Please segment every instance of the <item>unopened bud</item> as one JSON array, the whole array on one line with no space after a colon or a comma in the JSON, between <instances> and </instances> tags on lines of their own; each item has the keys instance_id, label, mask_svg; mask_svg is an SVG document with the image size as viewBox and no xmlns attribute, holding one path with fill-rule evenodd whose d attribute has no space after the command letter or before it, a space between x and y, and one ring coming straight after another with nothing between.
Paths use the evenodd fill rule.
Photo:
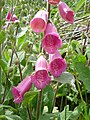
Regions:
<instances>
[{"instance_id":1,"label":"unopened bud","mask_svg":"<svg viewBox=\"0 0 90 120\"><path fill-rule=\"evenodd\" d=\"M14 63L15 63L15 65L21 64L20 63L18 59L17 58Z\"/></svg>"},{"instance_id":2,"label":"unopened bud","mask_svg":"<svg viewBox=\"0 0 90 120\"><path fill-rule=\"evenodd\" d=\"M9 73L13 72L13 67L10 67L8 70Z\"/></svg>"}]
</instances>

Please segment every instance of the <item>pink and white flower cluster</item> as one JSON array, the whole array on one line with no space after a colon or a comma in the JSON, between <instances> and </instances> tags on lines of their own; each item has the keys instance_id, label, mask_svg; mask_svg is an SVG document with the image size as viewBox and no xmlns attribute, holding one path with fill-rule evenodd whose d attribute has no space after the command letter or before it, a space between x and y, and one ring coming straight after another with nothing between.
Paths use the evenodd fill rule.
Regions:
<instances>
[{"instance_id":1,"label":"pink and white flower cluster","mask_svg":"<svg viewBox=\"0 0 90 120\"><path fill-rule=\"evenodd\" d=\"M44 32L44 36L42 40L42 47L49 55L49 62L48 64L45 58L44 54L41 54L38 58L36 62L35 68L35 72L30 76L27 77L16 87L13 86L12 88L12 92L14 97L14 102L19 103L23 100L24 95L31 87L33 83L37 89L43 89L50 83L51 79L50 75L49 77L49 71L53 77L58 77L65 71L67 66L66 61L67 60L63 59L59 52L59 50L62 46L62 40L59 35L56 28L53 23L49 22L48 19L48 12L43 10L39 10L41 11L38 11L34 18L31 20L30 25L33 31L39 33ZM49 3L55 5L57 5L58 3L59 12L63 19L64 19L70 23L73 23L74 19L74 14L72 10L65 4L67 3L61 2L59 1L61 0L48 0ZM8 14L7 19L9 19L10 18Z\"/></svg>"},{"instance_id":2,"label":"pink and white flower cluster","mask_svg":"<svg viewBox=\"0 0 90 120\"><path fill-rule=\"evenodd\" d=\"M5 26L2 27L5 29L9 26L10 23L14 23L19 22L19 21L16 15L15 14L11 15L13 14L9 11L6 16L6 21L7 21Z\"/></svg>"}]
</instances>

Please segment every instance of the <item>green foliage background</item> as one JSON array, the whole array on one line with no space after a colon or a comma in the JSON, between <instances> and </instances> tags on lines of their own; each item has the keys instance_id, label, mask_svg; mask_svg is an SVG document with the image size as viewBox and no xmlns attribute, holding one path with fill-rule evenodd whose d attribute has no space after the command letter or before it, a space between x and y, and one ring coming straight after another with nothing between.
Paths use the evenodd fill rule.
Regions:
<instances>
[{"instance_id":1,"label":"green foliage background","mask_svg":"<svg viewBox=\"0 0 90 120\"><path fill-rule=\"evenodd\" d=\"M69 24L62 19L59 15L57 6L51 6L50 19L55 25L59 34L63 41L63 45L60 51L61 55L66 58L67 64L67 70L58 78L51 81L50 85L43 90L42 105L41 111L40 120L90 120L90 0L75 0L67 1L69 0L64 0L75 13L75 21L73 25ZM41 41L43 37L43 33L39 34L33 32L31 29L29 24L31 20L37 12L38 10L43 9L47 9L46 1L40 0L1 0L0 7L0 120L29 120L28 107L31 112L32 120L36 120L36 112L37 100L39 91L33 86L30 91L25 94L24 99L21 105L18 105L13 102L13 97L11 91L11 86L17 86L20 81L20 75L19 66L20 64L23 79L34 71L35 63L37 59L38 54L40 53L40 49ZM6 23L6 15L9 10L16 14L20 21L19 23L12 24L6 29L2 28ZM52 101L57 84L59 80L59 85L58 90L56 96L55 106L52 114L50 112L52 105ZM5 85L6 89L5 99L2 104L2 100L4 95ZM14 50L17 51L13 55L12 63L10 66L11 57L12 59L12 54ZM6 87L7 78L9 80Z\"/></svg>"}]
</instances>

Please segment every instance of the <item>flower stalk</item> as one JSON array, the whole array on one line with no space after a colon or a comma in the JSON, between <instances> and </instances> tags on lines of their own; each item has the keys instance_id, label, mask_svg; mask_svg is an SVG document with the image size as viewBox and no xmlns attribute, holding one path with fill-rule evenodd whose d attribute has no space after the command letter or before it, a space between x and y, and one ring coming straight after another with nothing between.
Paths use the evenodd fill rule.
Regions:
<instances>
[{"instance_id":1,"label":"flower stalk","mask_svg":"<svg viewBox=\"0 0 90 120\"><path fill-rule=\"evenodd\" d=\"M39 120L40 118L41 111L42 99L42 95L43 91L41 90L39 93L38 98L37 107L36 120Z\"/></svg>"},{"instance_id":2,"label":"flower stalk","mask_svg":"<svg viewBox=\"0 0 90 120\"><path fill-rule=\"evenodd\" d=\"M52 101L52 105L50 113L51 112L52 113L55 103L56 99L56 95L58 90L59 85L59 81L58 80L56 87L54 94L53 100Z\"/></svg>"},{"instance_id":3,"label":"flower stalk","mask_svg":"<svg viewBox=\"0 0 90 120\"><path fill-rule=\"evenodd\" d=\"M0 67L0 96L1 94L1 80L2 76L1 65ZM0 60L1 58L1 44L0 46Z\"/></svg>"}]
</instances>

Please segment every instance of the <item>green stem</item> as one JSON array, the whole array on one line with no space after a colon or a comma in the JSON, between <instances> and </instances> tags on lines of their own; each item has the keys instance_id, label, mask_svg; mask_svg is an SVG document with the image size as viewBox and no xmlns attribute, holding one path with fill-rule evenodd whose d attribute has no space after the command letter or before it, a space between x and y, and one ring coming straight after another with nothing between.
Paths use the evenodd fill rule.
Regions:
<instances>
[{"instance_id":1,"label":"green stem","mask_svg":"<svg viewBox=\"0 0 90 120\"><path fill-rule=\"evenodd\" d=\"M27 110L29 118L29 120L32 120L31 113L31 112L28 106L27 105Z\"/></svg>"},{"instance_id":2,"label":"green stem","mask_svg":"<svg viewBox=\"0 0 90 120\"><path fill-rule=\"evenodd\" d=\"M48 17L48 21L50 17L50 5L47 0L47 5Z\"/></svg>"},{"instance_id":3,"label":"green stem","mask_svg":"<svg viewBox=\"0 0 90 120\"><path fill-rule=\"evenodd\" d=\"M65 99L65 120L67 120L67 96Z\"/></svg>"},{"instance_id":4,"label":"green stem","mask_svg":"<svg viewBox=\"0 0 90 120\"><path fill-rule=\"evenodd\" d=\"M1 95L1 89L2 91L1 86L1 82L2 76L1 69L1 65L0 67L0 97ZM0 10L0 32L1 30L1 8ZM0 44L0 60L1 58L2 48Z\"/></svg>"},{"instance_id":5,"label":"green stem","mask_svg":"<svg viewBox=\"0 0 90 120\"><path fill-rule=\"evenodd\" d=\"M6 82L5 86L4 93L2 100L2 104L3 104L6 96L6 91L8 83L9 74L9 70L6 76ZM11 67L13 58L14 52L14 50L12 50L11 61L10 59L9 69Z\"/></svg>"},{"instance_id":6,"label":"green stem","mask_svg":"<svg viewBox=\"0 0 90 120\"><path fill-rule=\"evenodd\" d=\"M37 108L36 119L37 120L39 120L41 112L42 99L42 90L41 90L38 96Z\"/></svg>"},{"instance_id":7,"label":"green stem","mask_svg":"<svg viewBox=\"0 0 90 120\"><path fill-rule=\"evenodd\" d=\"M86 105L84 100L83 99L80 87L79 82L77 76L78 75L74 75L76 76L76 82L77 86L80 96L83 106L85 110L85 116L84 116L86 120L90 120L88 118Z\"/></svg>"},{"instance_id":8,"label":"green stem","mask_svg":"<svg viewBox=\"0 0 90 120\"><path fill-rule=\"evenodd\" d=\"M20 78L22 82L23 79L22 76L22 71L19 58L17 53L16 50L14 50L17 58L19 62L18 65L19 70L20 74ZM15 49L15 48L14 47L14 49Z\"/></svg>"},{"instance_id":9,"label":"green stem","mask_svg":"<svg viewBox=\"0 0 90 120\"><path fill-rule=\"evenodd\" d=\"M0 68L0 96L1 94L1 82L2 76L1 69L1 65ZM1 58L1 52L2 48L1 50L1 44L0 47L0 60Z\"/></svg>"},{"instance_id":10,"label":"green stem","mask_svg":"<svg viewBox=\"0 0 90 120\"><path fill-rule=\"evenodd\" d=\"M52 113L55 103L56 99L56 95L58 90L59 85L59 81L58 80L56 87L54 94L53 100L52 101L52 105L50 113L51 112Z\"/></svg>"},{"instance_id":11,"label":"green stem","mask_svg":"<svg viewBox=\"0 0 90 120\"><path fill-rule=\"evenodd\" d=\"M82 95L80 88L77 77L76 78L76 82L77 86L80 96L82 103L84 102Z\"/></svg>"},{"instance_id":12,"label":"green stem","mask_svg":"<svg viewBox=\"0 0 90 120\"><path fill-rule=\"evenodd\" d=\"M63 101L63 95L61 98L60 109L60 113L62 111Z\"/></svg>"}]
</instances>

